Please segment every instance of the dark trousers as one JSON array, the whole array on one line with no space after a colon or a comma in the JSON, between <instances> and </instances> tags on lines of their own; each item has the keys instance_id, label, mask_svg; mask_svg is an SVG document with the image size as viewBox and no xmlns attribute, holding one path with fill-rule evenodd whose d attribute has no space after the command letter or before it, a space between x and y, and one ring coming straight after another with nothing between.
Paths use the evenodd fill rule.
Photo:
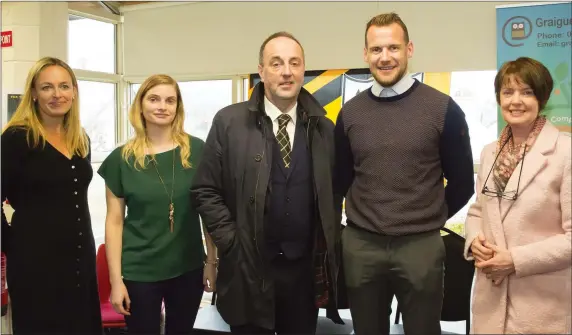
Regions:
<instances>
[{"instance_id":1,"label":"dark trousers","mask_svg":"<svg viewBox=\"0 0 572 335\"><path fill-rule=\"evenodd\" d=\"M271 278L274 284L275 298L275 329L271 330L252 325L231 326L231 332L237 334L293 334L300 335L315 334L318 314L318 310L314 301L314 287L312 261L312 257L308 255L301 259L293 260L289 260L282 255L271 261L270 266Z\"/></svg>"},{"instance_id":2,"label":"dark trousers","mask_svg":"<svg viewBox=\"0 0 572 335\"><path fill-rule=\"evenodd\" d=\"M165 334L169 335L178 334L188 334L193 332L194 324L204 290L203 279L203 267L196 270L190 271L178 277L158 282L139 282L124 280L131 302L131 315L125 317L129 334L160 334L160 329L162 304L164 300L166 318L165 323Z\"/></svg>"},{"instance_id":3,"label":"dark trousers","mask_svg":"<svg viewBox=\"0 0 572 335\"><path fill-rule=\"evenodd\" d=\"M441 335L440 320L443 296L443 280L445 253L445 248L439 231L403 236L385 236L369 232L357 227L348 225L342 232L343 258L350 310L356 335L372 335L389 334L389 316L392 297L395 292L403 318L404 333L408 335Z\"/></svg>"}]
</instances>

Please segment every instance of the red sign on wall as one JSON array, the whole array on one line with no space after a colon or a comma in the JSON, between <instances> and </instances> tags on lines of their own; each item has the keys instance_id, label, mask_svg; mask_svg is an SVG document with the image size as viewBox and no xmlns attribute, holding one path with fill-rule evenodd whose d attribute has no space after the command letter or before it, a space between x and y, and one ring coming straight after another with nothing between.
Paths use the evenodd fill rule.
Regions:
<instances>
[{"instance_id":1,"label":"red sign on wall","mask_svg":"<svg viewBox=\"0 0 572 335\"><path fill-rule=\"evenodd\" d=\"M1 34L1 46L2 48L7 47L11 47L13 43L12 35L12 31L2 31Z\"/></svg>"}]
</instances>

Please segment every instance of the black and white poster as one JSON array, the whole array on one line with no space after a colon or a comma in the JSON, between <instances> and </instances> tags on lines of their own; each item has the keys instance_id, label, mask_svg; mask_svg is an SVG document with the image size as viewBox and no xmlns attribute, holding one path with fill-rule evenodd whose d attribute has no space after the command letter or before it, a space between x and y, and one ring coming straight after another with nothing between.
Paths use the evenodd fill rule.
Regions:
<instances>
[{"instance_id":1,"label":"black and white poster","mask_svg":"<svg viewBox=\"0 0 572 335\"><path fill-rule=\"evenodd\" d=\"M7 105L7 121L9 121L16 110L22 98L22 94L8 94Z\"/></svg>"}]
</instances>

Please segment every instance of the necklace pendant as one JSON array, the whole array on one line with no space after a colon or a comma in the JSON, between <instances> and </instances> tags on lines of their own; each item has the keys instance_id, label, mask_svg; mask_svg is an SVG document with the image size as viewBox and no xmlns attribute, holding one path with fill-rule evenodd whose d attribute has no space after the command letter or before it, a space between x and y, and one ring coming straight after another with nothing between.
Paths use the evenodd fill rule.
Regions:
<instances>
[{"instance_id":1,"label":"necklace pendant","mask_svg":"<svg viewBox=\"0 0 572 335\"><path fill-rule=\"evenodd\" d=\"M174 228L174 204L172 203L170 203L169 208L169 215L170 227L170 231L173 232Z\"/></svg>"}]
</instances>

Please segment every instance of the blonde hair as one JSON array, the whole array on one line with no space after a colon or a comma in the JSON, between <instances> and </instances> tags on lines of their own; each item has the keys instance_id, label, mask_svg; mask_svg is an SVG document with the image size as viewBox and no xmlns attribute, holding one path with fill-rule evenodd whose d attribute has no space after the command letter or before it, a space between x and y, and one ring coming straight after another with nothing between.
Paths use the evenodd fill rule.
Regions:
<instances>
[{"instance_id":1,"label":"blonde hair","mask_svg":"<svg viewBox=\"0 0 572 335\"><path fill-rule=\"evenodd\" d=\"M146 79L141 85L129 110L129 120L135 132L134 137L129 140L124 146L122 150L122 156L125 161L129 163L129 158L134 157L134 165L135 169L146 168L146 148L150 146L146 131L146 122L144 118L142 104L145 96L149 90L159 85L170 85L175 88L177 96L177 104L175 117L171 125L173 141L180 147L180 153L181 163L184 168L191 168L189 158L191 154L189 136L183 129L185 113L182 99L179 87L177 83L172 77L162 74L157 74ZM155 159L153 153L151 159Z\"/></svg>"},{"instance_id":2,"label":"blonde hair","mask_svg":"<svg viewBox=\"0 0 572 335\"><path fill-rule=\"evenodd\" d=\"M37 147L41 144L45 147L45 131L39 116L40 111L33 99L32 93L35 88L36 82L41 72L46 68L50 66L59 66L66 70L69 74L72 80L72 84L76 94L69 111L65 114L63 122L63 127L65 134L65 144L72 155L75 154L85 158L89 152L89 141L85 132L82 128L80 123L79 100L79 93L77 80L71 68L63 61L59 59L51 57L44 57L36 62L29 71L25 86L25 91L21 101L14 114L6 125L3 131L12 127L18 127L27 129L27 141L29 147Z\"/></svg>"}]
</instances>

